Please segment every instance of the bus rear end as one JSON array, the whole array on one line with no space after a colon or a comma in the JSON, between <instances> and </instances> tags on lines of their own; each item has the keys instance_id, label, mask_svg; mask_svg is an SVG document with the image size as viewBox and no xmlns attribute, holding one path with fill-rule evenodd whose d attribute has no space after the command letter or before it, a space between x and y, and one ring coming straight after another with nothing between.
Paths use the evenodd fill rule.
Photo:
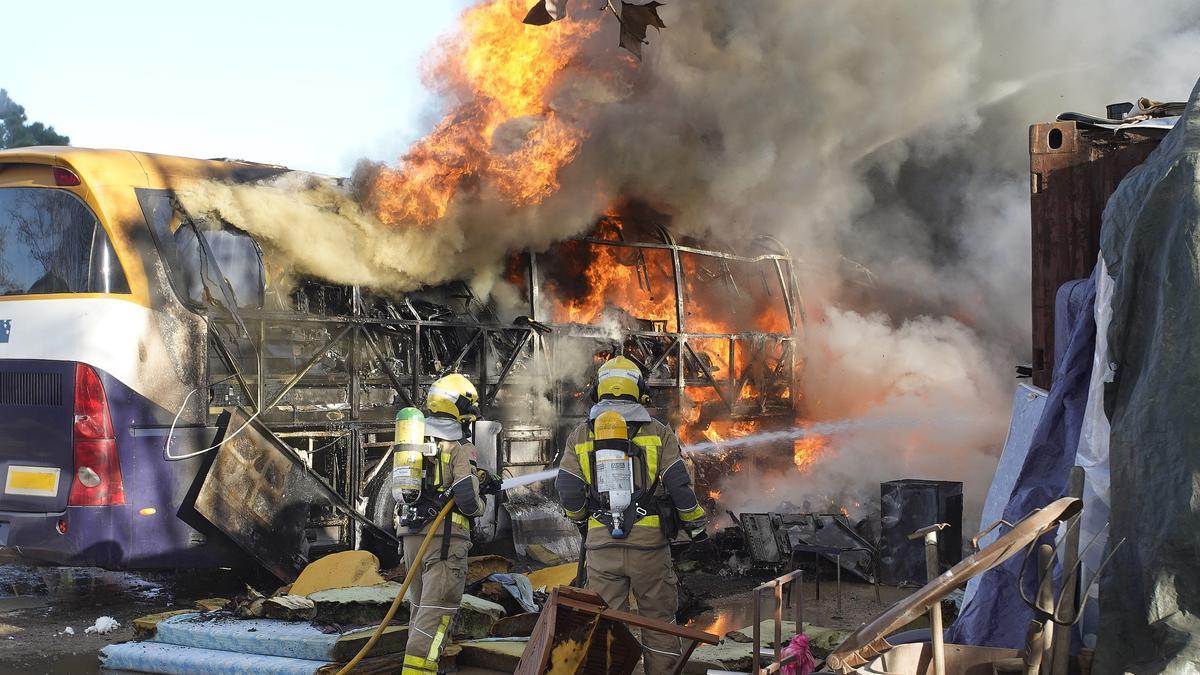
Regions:
<instances>
[{"instance_id":1,"label":"bus rear end","mask_svg":"<svg viewBox=\"0 0 1200 675\"><path fill-rule=\"evenodd\" d=\"M103 371L84 360L95 348L80 345L95 337L87 326L106 324L103 298L128 294L130 289L109 237L92 208L72 188L80 185L79 177L67 168L29 163L0 163L0 546L26 560L60 564L107 564L120 559L126 518L112 511L128 509L114 422Z\"/></svg>"},{"instance_id":2,"label":"bus rear end","mask_svg":"<svg viewBox=\"0 0 1200 675\"><path fill-rule=\"evenodd\" d=\"M0 474L3 478L3 490L0 494L0 544L29 561L59 564L119 564L121 557L122 526L129 521L127 514L112 512L127 510L123 477L107 399L100 374L87 364L48 360L0 360Z\"/></svg>"}]
</instances>

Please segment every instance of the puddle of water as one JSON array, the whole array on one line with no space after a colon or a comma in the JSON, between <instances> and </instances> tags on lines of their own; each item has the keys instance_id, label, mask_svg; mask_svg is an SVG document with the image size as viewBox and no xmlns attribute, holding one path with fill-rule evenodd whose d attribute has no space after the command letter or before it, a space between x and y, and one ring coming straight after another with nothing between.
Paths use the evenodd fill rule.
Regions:
<instances>
[{"instance_id":1,"label":"puddle of water","mask_svg":"<svg viewBox=\"0 0 1200 675\"><path fill-rule=\"evenodd\" d=\"M17 596L40 595L45 595L48 591L45 583L34 568L11 564L0 565L0 598Z\"/></svg>"},{"instance_id":2,"label":"puddle of water","mask_svg":"<svg viewBox=\"0 0 1200 675\"><path fill-rule=\"evenodd\" d=\"M133 573L108 571L96 568L38 568L15 565L0 565L0 608L18 601L27 601L32 598L52 598L58 600L104 596L119 596L139 602L163 603L172 601L171 594L163 584Z\"/></svg>"},{"instance_id":3,"label":"puddle of water","mask_svg":"<svg viewBox=\"0 0 1200 675\"><path fill-rule=\"evenodd\" d=\"M720 599L722 605L699 615L688 624L692 627L724 637L729 632L751 626L753 622L752 611L748 596L741 598L735 597Z\"/></svg>"},{"instance_id":4,"label":"puddle of water","mask_svg":"<svg viewBox=\"0 0 1200 675\"><path fill-rule=\"evenodd\" d=\"M82 674L89 673L100 673L101 671L97 654L93 652L81 654L67 654L56 656L48 656L43 659L37 659L35 664L29 664L11 665L0 663L0 675L25 675L31 672L62 673Z\"/></svg>"},{"instance_id":5,"label":"puddle of water","mask_svg":"<svg viewBox=\"0 0 1200 675\"><path fill-rule=\"evenodd\" d=\"M50 598L43 596L39 596L29 595L27 596L21 596L0 598L0 612L4 612L42 607L47 606L50 602Z\"/></svg>"}]
</instances>

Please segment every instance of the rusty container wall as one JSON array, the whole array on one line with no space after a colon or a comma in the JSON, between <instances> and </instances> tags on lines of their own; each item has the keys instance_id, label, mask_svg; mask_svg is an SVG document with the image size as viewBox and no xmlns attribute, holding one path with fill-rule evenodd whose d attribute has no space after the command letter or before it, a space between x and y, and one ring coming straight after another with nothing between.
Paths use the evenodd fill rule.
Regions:
<instances>
[{"instance_id":1,"label":"rusty container wall","mask_svg":"<svg viewBox=\"0 0 1200 675\"><path fill-rule=\"evenodd\" d=\"M1054 365L1054 307L1057 290L1064 282L1089 277L1097 261L1102 213L1109 197L1126 174L1144 161L1160 139L1125 134L1117 136L1110 130L1081 127L1074 122L1055 122L1030 126L1030 143L1032 252L1032 350L1033 384L1046 389L1050 387Z\"/></svg>"}]
</instances>

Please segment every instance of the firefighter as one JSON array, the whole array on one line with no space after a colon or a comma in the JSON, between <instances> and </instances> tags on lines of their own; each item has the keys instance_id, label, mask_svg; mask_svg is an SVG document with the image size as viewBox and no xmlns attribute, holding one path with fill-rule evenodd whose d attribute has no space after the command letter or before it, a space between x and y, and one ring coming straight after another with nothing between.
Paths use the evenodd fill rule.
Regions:
<instances>
[{"instance_id":1,"label":"firefighter","mask_svg":"<svg viewBox=\"0 0 1200 675\"><path fill-rule=\"evenodd\" d=\"M681 457L678 439L669 426L651 417L644 406L649 400L645 377L636 362L619 355L600 366L593 391L595 403L587 420L569 435L556 480L558 495L569 518L585 528L586 588L598 594L609 607L626 611L631 590L640 616L674 623L677 607L677 581L668 545L681 525L695 543L705 539L706 515L693 490L691 478ZM669 673L683 651L680 638L646 630L642 639L645 674Z\"/></svg>"},{"instance_id":2,"label":"firefighter","mask_svg":"<svg viewBox=\"0 0 1200 675\"><path fill-rule=\"evenodd\" d=\"M460 604L465 585L471 526L469 519L484 514L483 495L499 493L500 482L495 476L476 466L475 448L469 439L471 426L479 417L478 394L470 381L459 373L439 378L430 388L425 401L424 437L421 451L403 451L414 446L401 443L401 415L397 416L397 443L393 471L393 490L399 505L397 534L402 538L402 553L407 567L418 566L418 572L411 583L409 594L411 613L402 675L436 675L442 650L447 642L449 626ZM451 496L456 503L435 534L423 558L415 560L419 548L434 518ZM420 412L409 409L419 423Z\"/></svg>"}]
</instances>

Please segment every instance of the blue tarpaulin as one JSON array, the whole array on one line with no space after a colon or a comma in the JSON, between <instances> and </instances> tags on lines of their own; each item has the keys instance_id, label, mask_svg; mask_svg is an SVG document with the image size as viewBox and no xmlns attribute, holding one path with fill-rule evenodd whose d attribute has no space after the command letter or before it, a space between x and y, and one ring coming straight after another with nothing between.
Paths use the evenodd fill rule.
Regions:
<instances>
[{"instance_id":1,"label":"blue tarpaulin","mask_svg":"<svg viewBox=\"0 0 1200 675\"><path fill-rule=\"evenodd\" d=\"M1004 520L1014 524L1033 511L1065 495L1070 469L1074 464L1088 393L1095 341L1095 277L1065 284L1057 294L1055 325L1064 328L1056 340L1056 360L1053 382L1025 460L1003 513ZM1018 649L1024 644L1032 612L1022 601L1017 586L1024 556L1016 556L1004 564L984 574L980 579L977 590L956 621L947 632L947 640L953 643ZM1035 561L1030 560L1026 576L1028 597L1034 596L1036 578Z\"/></svg>"},{"instance_id":2,"label":"blue tarpaulin","mask_svg":"<svg viewBox=\"0 0 1200 675\"><path fill-rule=\"evenodd\" d=\"M1048 392L1028 384L1022 383L1015 388L1009 429L1001 456L993 476L981 514L980 531L990 528L1002 518L1033 441L1033 435L1042 416ZM982 577L973 577L968 581L963 600L964 606L970 603L978 589ZM1000 536L996 528L979 538L978 546L981 550L992 543Z\"/></svg>"}]
</instances>

